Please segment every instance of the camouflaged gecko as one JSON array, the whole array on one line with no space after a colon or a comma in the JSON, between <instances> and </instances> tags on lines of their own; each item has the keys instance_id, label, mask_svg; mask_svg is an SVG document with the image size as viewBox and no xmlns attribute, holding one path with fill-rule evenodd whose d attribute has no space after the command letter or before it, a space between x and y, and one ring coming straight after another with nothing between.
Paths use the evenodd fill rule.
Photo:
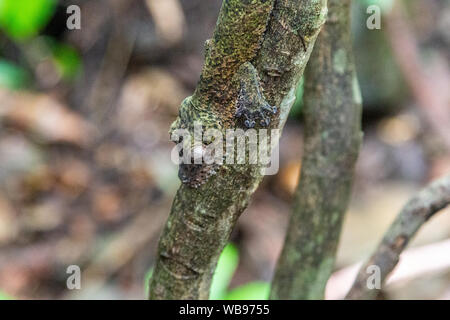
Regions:
<instances>
[{"instance_id":1,"label":"camouflaged gecko","mask_svg":"<svg viewBox=\"0 0 450 320\"><path fill-rule=\"evenodd\" d=\"M260 47L273 7L275 0L224 0L212 39L207 41L205 45L205 62L199 82L193 95L185 99L181 105L178 118L171 126L171 134L177 129L186 129L193 134L194 122L201 122L204 131L213 128L223 132L227 129L239 126L245 129L251 128L266 127L270 124L271 116L277 112L277 108L269 105L265 100L256 68L250 62L256 55ZM194 164L192 160L190 164L181 163L178 174L181 181L190 187L197 188L204 184L219 168L219 164ZM203 141L202 150L212 141Z\"/></svg>"},{"instance_id":2,"label":"camouflaged gecko","mask_svg":"<svg viewBox=\"0 0 450 320\"><path fill-rule=\"evenodd\" d=\"M239 82L239 88L240 88L236 104L237 108L235 115L237 118L241 120L246 128L263 127L267 127L270 125L271 117L277 113L277 106L272 106L265 100L258 73L254 66L249 61L241 66L237 74L237 78Z\"/></svg>"}]
</instances>

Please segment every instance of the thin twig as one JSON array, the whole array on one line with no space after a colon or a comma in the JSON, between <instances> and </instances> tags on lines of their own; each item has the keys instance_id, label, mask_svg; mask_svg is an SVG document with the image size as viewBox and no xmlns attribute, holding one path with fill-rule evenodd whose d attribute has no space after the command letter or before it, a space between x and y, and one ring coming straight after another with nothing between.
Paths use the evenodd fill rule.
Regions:
<instances>
[{"instance_id":1,"label":"thin twig","mask_svg":"<svg viewBox=\"0 0 450 320\"><path fill-rule=\"evenodd\" d=\"M440 210L450 205L450 175L449 175L432 183L411 199L405 206L392 224L372 256L363 266L359 271L355 281L352 287L347 295L346 299L375 299L381 289L370 289L368 285L368 280L372 273L366 272L370 266L375 266L379 268L380 282L382 286L385 282L387 277L396 266L399 260L400 255L421 226Z\"/></svg>"},{"instance_id":2,"label":"thin twig","mask_svg":"<svg viewBox=\"0 0 450 320\"><path fill-rule=\"evenodd\" d=\"M398 265L391 275L386 281L385 287L388 291L391 286L403 285L415 279L425 276L442 274L450 270L450 255L441 254L445 252L450 252L450 239L408 249L404 251ZM343 299L352 286L352 282L355 278L364 261L360 263L356 263L338 270L334 272L327 283L325 298L331 300Z\"/></svg>"}]
</instances>

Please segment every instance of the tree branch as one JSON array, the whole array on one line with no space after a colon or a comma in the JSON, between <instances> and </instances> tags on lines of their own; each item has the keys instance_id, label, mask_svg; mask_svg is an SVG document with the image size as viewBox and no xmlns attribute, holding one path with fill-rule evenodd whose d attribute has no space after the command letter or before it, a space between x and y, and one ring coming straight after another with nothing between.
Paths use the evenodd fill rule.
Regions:
<instances>
[{"instance_id":1,"label":"tree branch","mask_svg":"<svg viewBox=\"0 0 450 320\"><path fill-rule=\"evenodd\" d=\"M246 62L252 62L258 72L267 101L272 105L276 105L279 111L270 124L270 129L282 128L295 98L295 90L311 52L318 33L326 18L326 0L224 0L214 35L207 45L206 61L198 86L190 100L185 113L180 115L177 125L190 126L194 120L214 119L225 128L235 128L234 116L237 93L231 84L233 77L240 65ZM150 299L208 299L212 276L219 256L226 243L238 217L246 207L251 196L262 179L261 166L245 164L243 165L222 165L215 176L211 177L202 185L195 189L184 183L177 192L168 221L161 237L159 245L159 255L150 286ZM300 35L305 41L305 48L299 40ZM191 116L188 122L182 117L187 115ZM267 3L271 5L268 11Z\"/></svg>"},{"instance_id":2,"label":"tree branch","mask_svg":"<svg viewBox=\"0 0 450 320\"><path fill-rule=\"evenodd\" d=\"M380 290L376 289L369 289L367 285L367 281L370 275L366 271L369 266L376 266L380 267L381 284L384 284L388 276L398 263L400 255L421 226L440 210L450 205L450 175L449 175L432 183L409 201L392 224L372 256L361 268L352 287L346 297L346 299L375 299Z\"/></svg>"},{"instance_id":3,"label":"tree branch","mask_svg":"<svg viewBox=\"0 0 450 320\"><path fill-rule=\"evenodd\" d=\"M358 156L361 140L361 98L353 61L352 44L350 30L350 0L328 0L329 19L319 36L305 75L305 146L300 183L295 194L293 211L284 247L280 256L272 285L271 299L323 299L326 283L332 271L343 218L349 201L355 164Z\"/></svg>"}]
</instances>

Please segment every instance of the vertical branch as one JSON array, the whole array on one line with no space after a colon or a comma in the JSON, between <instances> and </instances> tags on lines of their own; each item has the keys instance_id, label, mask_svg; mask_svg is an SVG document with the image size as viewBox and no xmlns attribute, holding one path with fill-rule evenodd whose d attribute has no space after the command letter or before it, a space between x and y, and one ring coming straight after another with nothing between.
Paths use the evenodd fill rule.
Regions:
<instances>
[{"instance_id":1,"label":"vertical branch","mask_svg":"<svg viewBox=\"0 0 450 320\"><path fill-rule=\"evenodd\" d=\"M300 183L295 195L293 211L286 239L272 284L271 299L323 299L326 282L332 271L343 218L349 201L355 164L358 156L361 140L361 98L353 61L350 27L350 0L328 0L329 18L319 36L305 74L305 146Z\"/></svg>"},{"instance_id":2,"label":"vertical branch","mask_svg":"<svg viewBox=\"0 0 450 320\"><path fill-rule=\"evenodd\" d=\"M184 115L192 115L191 122L195 122L197 114L209 119L218 119L227 127L233 127L232 117L236 111L233 102L237 97L231 85L231 79L240 63L253 62L260 76L267 100L278 105L281 111L272 121L270 129L281 129L295 98L295 89L311 53L315 40L326 17L326 0L244 0L224 0L215 33L208 45L205 65L199 83L191 100L195 108ZM238 217L244 210L262 178L260 165L222 165L214 176L197 189L184 184L180 187L174 200L170 215L160 240L156 266L150 285L150 299L207 299L213 273L219 256L226 243ZM256 15L251 6L256 6L263 8L260 13ZM299 35L305 36L305 48L298 39ZM267 3L274 4L270 11L265 10ZM267 22L261 14L266 14L271 19ZM244 10L250 10L250 14L245 14Z\"/></svg>"}]
</instances>

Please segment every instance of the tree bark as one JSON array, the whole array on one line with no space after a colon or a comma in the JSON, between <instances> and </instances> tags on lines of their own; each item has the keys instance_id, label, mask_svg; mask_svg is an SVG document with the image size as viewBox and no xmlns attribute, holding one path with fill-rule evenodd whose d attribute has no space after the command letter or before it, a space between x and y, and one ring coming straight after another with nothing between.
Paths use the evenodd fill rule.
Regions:
<instances>
[{"instance_id":1,"label":"tree bark","mask_svg":"<svg viewBox=\"0 0 450 320\"><path fill-rule=\"evenodd\" d=\"M237 93L232 88L231 81L239 66L246 62L252 62L258 72L266 99L272 105L277 106L279 111L270 124L270 129L282 129L295 97L295 90L311 52L318 33L326 18L326 0L224 0L215 31L206 51L206 60L199 84L191 100L195 102L196 107L188 108L188 112L200 110L204 117L216 119L226 128L233 128L237 126L233 118ZM184 184L179 189L174 200L171 212L160 240L156 266L150 285L150 299L207 299L212 277L219 255L227 242L237 219L246 207L251 196L258 186L262 178L260 166L245 164L243 165L222 165L218 170L217 174L209 178L206 183L197 188ZM271 7L267 10L266 4L271 2ZM196 120L194 115L191 122Z\"/></svg>"},{"instance_id":2,"label":"tree bark","mask_svg":"<svg viewBox=\"0 0 450 320\"><path fill-rule=\"evenodd\" d=\"M355 165L358 156L362 136L361 129L361 97L353 61L352 45L350 29L350 0L328 0L329 18L319 36L305 74L305 143L300 182L294 198L293 213L289 224L286 240L278 264L272 284L271 299L323 299L325 286L334 266L335 256L343 219L349 201Z\"/></svg>"},{"instance_id":3,"label":"tree bark","mask_svg":"<svg viewBox=\"0 0 450 320\"><path fill-rule=\"evenodd\" d=\"M375 299L379 293L381 289L370 289L367 284L368 278L373 274L366 272L370 266L378 266L380 273L380 284L383 285L388 276L395 267L399 261L400 255L417 232L419 228L435 214L444 208L450 205L450 175L449 175L432 183L409 201L392 224L372 256L360 269L353 285L345 299Z\"/></svg>"}]
</instances>

